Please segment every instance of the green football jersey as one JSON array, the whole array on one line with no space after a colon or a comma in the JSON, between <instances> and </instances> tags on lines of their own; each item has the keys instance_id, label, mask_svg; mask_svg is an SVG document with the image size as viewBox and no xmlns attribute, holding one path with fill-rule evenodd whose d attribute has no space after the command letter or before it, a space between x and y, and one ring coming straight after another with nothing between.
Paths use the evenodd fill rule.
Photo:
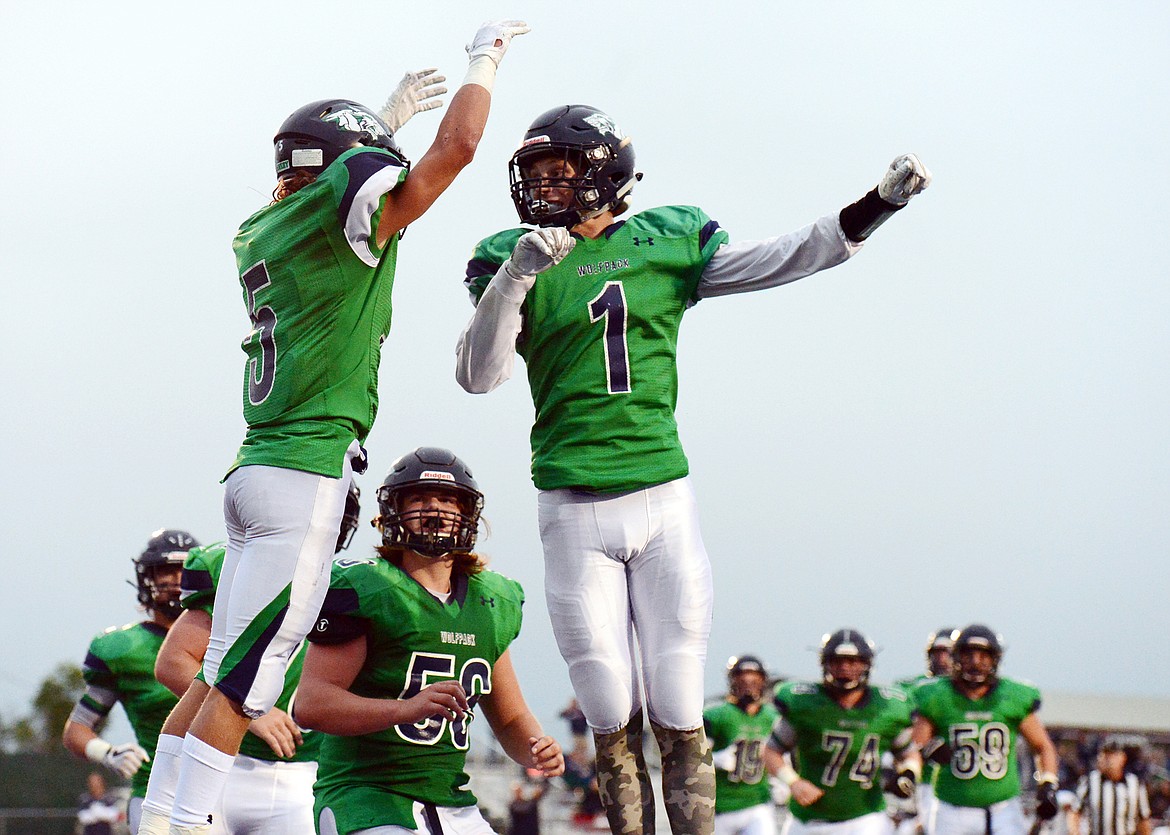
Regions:
<instances>
[{"instance_id":1,"label":"green football jersey","mask_svg":"<svg viewBox=\"0 0 1170 835\"><path fill-rule=\"evenodd\" d=\"M358 148L345 152L310 185L254 214L242 225L233 242L244 300L253 328L241 345L247 355L243 387L243 411L249 429L232 469L247 464L271 465L340 477L345 450L353 440L364 441L374 421L378 403L377 380L381 344L390 330L398 235L393 236L383 251L377 248L376 233L384 196L407 175L396 157L378 149Z\"/></svg>"},{"instance_id":2,"label":"green football jersey","mask_svg":"<svg viewBox=\"0 0 1170 835\"><path fill-rule=\"evenodd\" d=\"M183 565L181 605L185 609L202 610L212 615L215 595L222 569L225 552L224 542L190 549ZM292 757L287 758L277 755L266 742L252 734L245 734L238 753L256 759L275 762L299 762L316 760L322 734L302 729L303 740ZM283 689L274 706L286 713L299 682L308 644L303 642L289 663L285 676ZM201 670L197 677L203 681Z\"/></svg>"},{"instance_id":3,"label":"green football jersey","mask_svg":"<svg viewBox=\"0 0 1170 835\"><path fill-rule=\"evenodd\" d=\"M896 680L894 684L905 692L910 699L912 705L915 705L915 692L920 685L937 680L935 676L922 674L914 677ZM937 784L940 767L936 762L924 761L922 767L922 783L930 785L933 789Z\"/></svg>"},{"instance_id":4,"label":"green football jersey","mask_svg":"<svg viewBox=\"0 0 1170 835\"><path fill-rule=\"evenodd\" d=\"M82 669L85 683L106 698L100 701L94 698L91 690L81 697L81 705L99 716L107 716L115 701L121 702L138 744L153 758L159 733L172 708L177 704L177 698L154 678L154 665L167 630L150 621L109 628L91 641ZM148 759L131 778L131 795L137 797L145 797L151 764Z\"/></svg>"},{"instance_id":5,"label":"green football jersey","mask_svg":"<svg viewBox=\"0 0 1170 835\"><path fill-rule=\"evenodd\" d=\"M704 708L704 725L713 749L718 751L735 746L735 765L732 771L716 768L716 814L731 812L772 801L764 764L763 751L779 713L773 705L765 703L753 717L732 702L723 701Z\"/></svg>"},{"instance_id":6,"label":"green football jersey","mask_svg":"<svg viewBox=\"0 0 1170 835\"><path fill-rule=\"evenodd\" d=\"M868 686L860 704L847 710L832 699L818 683L790 682L778 686L775 697L777 708L795 732L794 766L801 777L817 785L826 793L810 807L800 806L794 799L789 802L790 811L799 820L845 821L883 810L885 806L881 783L881 759L895 739L910 727L912 720L911 704L903 691L893 687Z\"/></svg>"},{"instance_id":7,"label":"green football jersey","mask_svg":"<svg viewBox=\"0 0 1170 835\"><path fill-rule=\"evenodd\" d=\"M451 599L444 605L402 570L385 559L345 559L335 562L329 592L310 640L335 643L365 634L367 643L367 659L349 689L357 695L373 698L407 699L438 680L453 679L460 681L473 707L481 695L492 692L492 667L521 630L523 591L517 582L490 571L453 577ZM470 741L470 715L456 722L436 717L371 734L349 737L326 735L321 746L315 796L317 818L326 806L334 812L341 833L382 825L414 826L413 801L457 807L477 804L464 765Z\"/></svg>"},{"instance_id":8,"label":"green football jersey","mask_svg":"<svg viewBox=\"0 0 1170 835\"><path fill-rule=\"evenodd\" d=\"M728 241L727 233L697 207L671 206L644 211L611 226L598 239L580 239L562 262L539 276L522 305L523 326L516 349L524 359L536 413L531 435L533 481L540 490L574 487L605 493L639 489L685 476L690 469L680 443L674 414L677 400L677 340L682 314L696 299L694 294L703 270L718 247ZM479 242L468 268L466 284L476 300L527 229L517 227Z\"/></svg>"},{"instance_id":9,"label":"green football jersey","mask_svg":"<svg viewBox=\"0 0 1170 835\"><path fill-rule=\"evenodd\" d=\"M915 689L915 701L919 715L931 722L937 734L948 742L953 752L949 766L940 769L935 791L940 800L953 805L971 807L984 807L1019 795L1021 790L1016 751L1019 724L1029 715L1040 708L1040 691L1030 684L1000 677L992 690L980 699L972 700L958 692L950 679L936 679Z\"/></svg>"}]
</instances>

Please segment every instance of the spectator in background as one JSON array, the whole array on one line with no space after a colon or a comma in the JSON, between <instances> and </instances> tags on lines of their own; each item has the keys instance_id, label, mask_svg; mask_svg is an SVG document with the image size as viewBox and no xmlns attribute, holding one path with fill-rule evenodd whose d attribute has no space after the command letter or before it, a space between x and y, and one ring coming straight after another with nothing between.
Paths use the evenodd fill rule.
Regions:
<instances>
[{"instance_id":1,"label":"spectator in background","mask_svg":"<svg viewBox=\"0 0 1170 835\"><path fill-rule=\"evenodd\" d=\"M539 803L548 788L539 769L526 769L522 779L513 785L512 796L509 806L510 823L508 831L509 835L540 835L540 816Z\"/></svg>"},{"instance_id":2,"label":"spectator in background","mask_svg":"<svg viewBox=\"0 0 1170 835\"><path fill-rule=\"evenodd\" d=\"M1082 833L1082 820L1087 824L1083 831L1088 835L1150 835L1152 826L1150 804L1144 782L1135 774L1126 770L1127 756L1127 740L1110 735L1103 740L1097 756L1097 767L1081 779L1077 792L1077 801L1068 815L1068 828L1071 833Z\"/></svg>"},{"instance_id":3,"label":"spectator in background","mask_svg":"<svg viewBox=\"0 0 1170 835\"><path fill-rule=\"evenodd\" d=\"M115 793L109 791L103 776L95 771L87 776L87 791L79 797L77 821L80 827L81 835L114 835L114 824L123 819L119 800Z\"/></svg>"}]
</instances>

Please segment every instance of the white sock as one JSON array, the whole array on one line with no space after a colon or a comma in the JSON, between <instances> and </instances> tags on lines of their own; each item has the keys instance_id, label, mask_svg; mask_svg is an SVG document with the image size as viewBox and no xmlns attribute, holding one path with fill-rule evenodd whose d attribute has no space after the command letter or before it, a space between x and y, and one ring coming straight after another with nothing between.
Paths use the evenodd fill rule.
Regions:
<instances>
[{"instance_id":1,"label":"white sock","mask_svg":"<svg viewBox=\"0 0 1170 835\"><path fill-rule=\"evenodd\" d=\"M180 771L171 816L172 827L193 827L206 826L210 821L210 816L222 793L230 770L234 762L234 756L224 753L189 733L184 738Z\"/></svg>"},{"instance_id":2,"label":"white sock","mask_svg":"<svg viewBox=\"0 0 1170 835\"><path fill-rule=\"evenodd\" d=\"M161 817L164 822L168 821L172 810L179 773L180 759L183 748L183 737L167 734L160 734L151 768L147 790L143 803L144 818L148 811L153 813L152 820ZM154 835L144 831L141 835Z\"/></svg>"}]
</instances>

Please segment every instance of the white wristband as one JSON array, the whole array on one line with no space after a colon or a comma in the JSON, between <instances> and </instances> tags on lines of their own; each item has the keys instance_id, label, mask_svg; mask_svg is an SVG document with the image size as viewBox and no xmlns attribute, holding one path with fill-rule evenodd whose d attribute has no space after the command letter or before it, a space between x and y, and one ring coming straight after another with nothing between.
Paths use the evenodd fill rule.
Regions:
<instances>
[{"instance_id":1,"label":"white wristband","mask_svg":"<svg viewBox=\"0 0 1170 835\"><path fill-rule=\"evenodd\" d=\"M463 84L476 84L484 88L490 93L492 92L497 69L495 62L488 55L480 55L471 59L464 79Z\"/></svg>"},{"instance_id":2,"label":"white wristband","mask_svg":"<svg viewBox=\"0 0 1170 835\"><path fill-rule=\"evenodd\" d=\"M112 745L99 737L95 737L86 743L84 751L86 758L91 761L99 764L103 763L106 755L111 749Z\"/></svg>"},{"instance_id":3,"label":"white wristband","mask_svg":"<svg viewBox=\"0 0 1170 835\"><path fill-rule=\"evenodd\" d=\"M790 786L801 779L799 775L791 765L785 763L778 770L777 775L786 785Z\"/></svg>"}]
</instances>

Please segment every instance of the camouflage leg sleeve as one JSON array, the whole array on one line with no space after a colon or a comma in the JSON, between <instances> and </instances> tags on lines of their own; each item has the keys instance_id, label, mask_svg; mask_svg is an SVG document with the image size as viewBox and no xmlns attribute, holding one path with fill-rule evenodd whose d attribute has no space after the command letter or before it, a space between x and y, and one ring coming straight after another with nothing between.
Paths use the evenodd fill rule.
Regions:
<instances>
[{"instance_id":1,"label":"camouflage leg sleeve","mask_svg":"<svg viewBox=\"0 0 1170 835\"><path fill-rule=\"evenodd\" d=\"M680 731L660 727L652 722L652 728L661 752L663 793L667 815L673 835L712 835L714 828L715 792L716 786L711 747L702 728Z\"/></svg>"},{"instance_id":2,"label":"camouflage leg sleeve","mask_svg":"<svg viewBox=\"0 0 1170 835\"><path fill-rule=\"evenodd\" d=\"M643 713L639 710L622 730L606 734L594 733L598 790L613 835L638 835L655 832L655 811L653 794L643 752Z\"/></svg>"}]
</instances>

